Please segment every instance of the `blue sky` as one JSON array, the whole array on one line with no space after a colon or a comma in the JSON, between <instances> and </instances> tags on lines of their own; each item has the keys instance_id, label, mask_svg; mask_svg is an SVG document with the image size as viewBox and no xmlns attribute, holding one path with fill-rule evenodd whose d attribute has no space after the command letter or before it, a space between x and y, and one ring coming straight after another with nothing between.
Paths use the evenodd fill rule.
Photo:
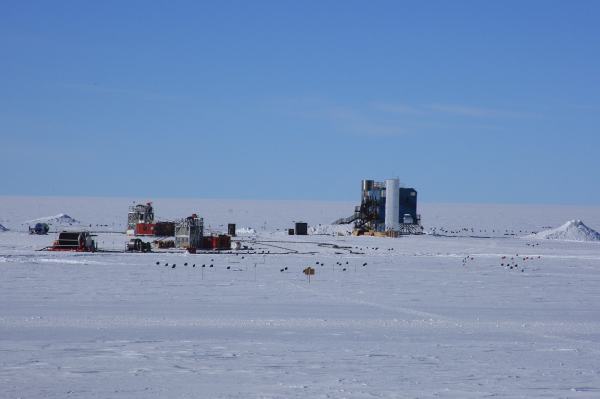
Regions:
<instances>
[{"instance_id":1,"label":"blue sky","mask_svg":"<svg viewBox=\"0 0 600 399\"><path fill-rule=\"evenodd\" d=\"M436 1L429 2L283 1L155 2L113 1L4 2L0 14L0 195L64 195L286 199L358 200L360 179L396 177L419 191L421 199L430 202L468 202L600 204L600 180L598 169L600 106L600 1Z\"/></svg>"}]
</instances>

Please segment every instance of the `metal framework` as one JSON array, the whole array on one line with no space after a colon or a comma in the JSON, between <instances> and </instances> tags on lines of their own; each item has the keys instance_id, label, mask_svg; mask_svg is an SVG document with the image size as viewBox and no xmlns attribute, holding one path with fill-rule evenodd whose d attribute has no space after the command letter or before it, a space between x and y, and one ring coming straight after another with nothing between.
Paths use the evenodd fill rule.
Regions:
<instances>
[{"instance_id":1,"label":"metal framework","mask_svg":"<svg viewBox=\"0 0 600 399\"><path fill-rule=\"evenodd\" d=\"M417 191L411 188L399 187L397 179L391 179L386 182L377 182L373 180L363 180L361 186L361 204L355 207L355 213L350 217L338 219L334 224L347 224L354 223L356 234L371 233L378 233L385 236L394 236L414 234L423 234L423 229L420 222L420 217L417 213ZM390 196L387 192L388 186L395 191ZM392 218L388 217L386 222L386 213L393 211ZM386 204L386 200L394 201L394 204Z\"/></svg>"},{"instance_id":2,"label":"metal framework","mask_svg":"<svg viewBox=\"0 0 600 399\"><path fill-rule=\"evenodd\" d=\"M152 204L153 203L149 202L145 204L138 204L134 205L129 208L128 217L128 230L134 231L136 226L138 223L149 224L154 223L154 213Z\"/></svg>"},{"instance_id":3,"label":"metal framework","mask_svg":"<svg viewBox=\"0 0 600 399\"><path fill-rule=\"evenodd\" d=\"M200 248L203 235L203 218L198 218L196 214L195 214L182 220L175 226L175 243L176 247L188 249L189 248L193 249Z\"/></svg>"}]
</instances>

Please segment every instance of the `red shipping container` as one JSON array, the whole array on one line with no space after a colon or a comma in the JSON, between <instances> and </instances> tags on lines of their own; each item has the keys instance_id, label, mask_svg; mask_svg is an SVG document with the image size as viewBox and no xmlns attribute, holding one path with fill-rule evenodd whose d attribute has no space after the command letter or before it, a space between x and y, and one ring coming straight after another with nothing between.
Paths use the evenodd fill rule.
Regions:
<instances>
[{"instance_id":1,"label":"red shipping container","mask_svg":"<svg viewBox=\"0 0 600 399\"><path fill-rule=\"evenodd\" d=\"M203 249L211 249L212 247L212 242L210 237L202 237L201 246L199 246Z\"/></svg>"},{"instance_id":2,"label":"red shipping container","mask_svg":"<svg viewBox=\"0 0 600 399\"><path fill-rule=\"evenodd\" d=\"M226 235L219 235L218 244L218 249L226 250L231 248L231 241L230 236Z\"/></svg>"},{"instance_id":3,"label":"red shipping container","mask_svg":"<svg viewBox=\"0 0 600 399\"><path fill-rule=\"evenodd\" d=\"M156 225L149 223L138 223L137 225L136 223L135 234L137 236L153 236L154 234L154 226Z\"/></svg>"}]
</instances>

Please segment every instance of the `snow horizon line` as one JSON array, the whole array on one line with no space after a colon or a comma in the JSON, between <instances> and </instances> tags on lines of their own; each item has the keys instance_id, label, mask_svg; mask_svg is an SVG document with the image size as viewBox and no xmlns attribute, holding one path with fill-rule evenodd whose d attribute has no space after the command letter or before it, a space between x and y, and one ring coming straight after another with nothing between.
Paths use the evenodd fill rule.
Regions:
<instances>
[{"instance_id":1,"label":"snow horizon line","mask_svg":"<svg viewBox=\"0 0 600 399\"><path fill-rule=\"evenodd\" d=\"M151 202L161 200L171 201L182 200L217 201L267 202L285 202L326 203L330 204L335 203L343 204L354 203L358 204L361 198L351 199L317 199L267 198L218 197L176 196L146 196L142 195L138 196L98 195L39 195L17 194L0 194L0 198L26 198L30 199L34 198L45 199L75 198L82 199L104 199L127 200L137 203ZM427 201L419 200L419 206L426 205L443 205L448 206L457 205L488 206L546 206L571 207L600 208L600 204L578 203L526 202L504 202L482 201L450 201L446 200L436 201Z\"/></svg>"}]
</instances>

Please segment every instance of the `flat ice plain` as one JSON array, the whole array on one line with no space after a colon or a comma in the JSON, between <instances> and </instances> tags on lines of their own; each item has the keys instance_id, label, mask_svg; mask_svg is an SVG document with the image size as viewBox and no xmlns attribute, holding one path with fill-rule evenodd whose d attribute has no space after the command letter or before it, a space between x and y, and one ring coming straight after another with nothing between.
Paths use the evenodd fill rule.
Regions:
<instances>
[{"instance_id":1,"label":"flat ice plain","mask_svg":"<svg viewBox=\"0 0 600 399\"><path fill-rule=\"evenodd\" d=\"M258 234L241 237L255 254L139 254L105 253L84 254L40 252L36 250L50 244L56 235L29 236L24 221L65 213L100 232L97 239L101 248L123 249L127 207L132 200L105 198L32 198L0 197L0 223L11 230L0 233L0 398L566 398L600 398L600 243L522 239L518 237L578 218L594 229L600 230L600 207L424 204L420 210L427 231L444 232L444 236L423 235L396 239L323 235L288 236L282 231L296 220L325 224L352 211L354 203L279 201L155 200L157 215L165 219L199 213L212 230L222 229L229 222L255 229ZM309 284L301 270L310 264L317 272Z\"/></svg>"}]
</instances>

